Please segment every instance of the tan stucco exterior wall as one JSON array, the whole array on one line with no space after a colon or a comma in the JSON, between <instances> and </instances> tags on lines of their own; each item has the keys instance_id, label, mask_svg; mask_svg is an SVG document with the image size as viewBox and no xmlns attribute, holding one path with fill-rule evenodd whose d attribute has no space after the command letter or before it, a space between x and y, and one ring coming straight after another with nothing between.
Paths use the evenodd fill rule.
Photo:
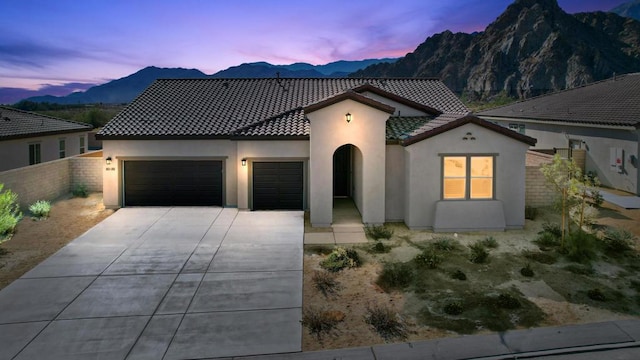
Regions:
<instances>
[{"instance_id":1,"label":"tan stucco exterior wall","mask_svg":"<svg viewBox=\"0 0 640 360\"><path fill-rule=\"evenodd\" d=\"M502 202L503 219L495 219L495 223L482 224L488 229L499 229L501 223L503 228L521 228L524 224L525 178L525 156L528 145L474 124L467 124L406 147L407 155L405 159L406 178L405 195L405 222L411 229L434 229L437 205L441 200L441 154L458 154L462 155L483 154L495 154L495 201L490 204L482 204L498 211L500 208L494 202ZM465 219L474 220L483 210L478 207L479 201L448 201L441 208L449 212L447 218L460 224L459 230L465 230ZM467 132L472 133L476 140L462 140ZM482 214L486 219L492 219L491 214Z\"/></svg>"},{"instance_id":2,"label":"tan stucco exterior wall","mask_svg":"<svg viewBox=\"0 0 640 360\"><path fill-rule=\"evenodd\" d=\"M352 100L346 100L307 114L310 121L310 159L309 164L310 190L309 201L312 226L329 226L332 222L333 182L333 156L336 149L344 144L351 144L358 148L362 156L361 166L356 155L354 161L355 191L354 198L361 212L364 223L383 223L385 219L385 162L386 155L385 146L385 125L389 114ZM345 120L345 113L352 113L352 120L349 124ZM362 170L361 185L358 185L359 180L357 172Z\"/></svg>"},{"instance_id":3,"label":"tan stucco exterior wall","mask_svg":"<svg viewBox=\"0 0 640 360\"><path fill-rule=\"evenodd\" d=\"M405 194L404 190L405 182L405 152L403 147L399 145L387 145L386 148L385 174L386 172L385 189L385 221L392 222L404 221L404 212Z\"/></svg>"},{"instance_id":4,"label":"tan stucco exterior wall","mask_svg":"<svg viewBox=\"0 0 640 360\"><path fill-rule=\"evenodd\" d=\"M103 158L112 157L112 166L104 166L103 179L103 200L106 207L115 208L122 206L122 161L129 160L157 160L182 158L187 159L215 159L224 161L224 206L236 207L238 203L237 174L240 161L237 157L237 143L229 140L148 140L142 141L104 140L103 145Z\"/></svg>"},{"instance_id":5,"label":"tan stucco exterior wall","mask_svg":"<svg viewBox=\"0 0 640 360\"><path fill-rule=\"evenodd\" d=\"M6 140L0 141L0 171L8 170L22 167L29 166L29 144L37 143L41 143L41 161L42 163L59 159L59 139L65 139L66 157L70 157L80 154L80 137L84 137L85 141L85 152L88 152L88 145L87 132L71 133L11 140Z\"/></svg>"}]
</instances>

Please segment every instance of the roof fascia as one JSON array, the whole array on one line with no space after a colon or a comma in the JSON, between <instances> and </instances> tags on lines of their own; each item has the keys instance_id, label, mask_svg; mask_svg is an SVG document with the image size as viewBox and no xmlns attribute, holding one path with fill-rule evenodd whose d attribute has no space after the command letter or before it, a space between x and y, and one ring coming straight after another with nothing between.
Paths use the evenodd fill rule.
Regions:
<instances>
[{"instance_id":1,"label":"roof fascia","mask_svg":"<svg viewBox=\"0 0 640 360\"><path fill-rule=\"evenodd\" d=\"M362 95L351 90L345 92L332 97L321 101L314 104L309 105L303 108L305 114L308 114L343 101L348 100L352 100L363 104L387 113L392 114L395 112L395 108L393 107Z\"/></svg>"},{"instance_id":2,"label":"roof fascia","mask_svg":"<svg viewBox=\"0 0 640 360\"><path fill-rule=\"evenodd\" d=\"M377 95L382 96L391 100L399 103L413 108L419 110L423 111L429 114L437 116L442 114L442 112L436 109L426 105L421 104L411 100L386 91L374 86L370 84L363 84L353 89L355 92L360 93L369 91Z\"/></svg>"}]
</instances>

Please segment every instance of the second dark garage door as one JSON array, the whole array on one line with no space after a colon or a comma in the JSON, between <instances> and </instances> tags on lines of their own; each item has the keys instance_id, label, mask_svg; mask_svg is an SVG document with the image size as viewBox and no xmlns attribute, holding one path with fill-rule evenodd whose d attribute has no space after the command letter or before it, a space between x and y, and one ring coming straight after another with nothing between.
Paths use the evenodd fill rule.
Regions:
<instances>
[{"instance_id":1,"label":"second dark garage door","mask_svg":"<svg viewBox=\"0 0 640 360\"><path fill-rule=\"evenodd\" d=\"M222 206L222 161L188 161L184 160L176 161L161 160L163 161L124 161L124 198L125 206Z\"/></svg>"},{"instance_id":2,"label":"second dark garage door","mask_svg":"<svg viewBox=\"0 0 640 360\"><path fill-rule=\"evenodd\" d=\"M303 191L304 187L303 174L303 162L253 162L253 210L303 210Z\"/></svg>"}]
</instances>

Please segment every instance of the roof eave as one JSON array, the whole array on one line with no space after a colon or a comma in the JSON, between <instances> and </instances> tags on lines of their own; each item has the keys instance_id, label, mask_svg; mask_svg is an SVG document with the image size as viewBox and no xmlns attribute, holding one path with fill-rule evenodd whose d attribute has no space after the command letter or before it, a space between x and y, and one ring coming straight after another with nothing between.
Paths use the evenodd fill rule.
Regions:
<instances>
[{"instance_id":1,"label":"roof eave","mask_svg":"<svg viewBox=\"0 0 640 360\"><path fill-rule=\"evenodd\" d=\"M32 133L19 134L4 136L0 136L0 141L5 140L25 139L30 138L35 138L39 137L59 135L70 134L74 133L87 132L91 131L94 127L88 127L84 129L75 129L55 131Z\"/></svg>"},{"instance_id":2,"label":"roof eave","mask_svg":"<svg viewBox=\"0 0 640 360\"><path fill-rule=\"evenodd\" d=\"M343 101L348 100L352 100L363 104L387 113L392 114L395 112L395 108L393 107L362 95L351 90L345 92L321 101L314 104L309 105L303 108L305 114L308 114Z\"/></svg>"},{"instance_id":3,"label":"roof eave","mask_svg":"<svg viewBox=\"0 0 640 360\"><path fill-rule=\"evenodd\" d=\"M353 89L355 92L360 93L368 91L391 100L418 110L420 110L432 115L437 116L442 114L442 112L436 109L426 105L421 104L411 100L383 90L370 84L364 84Z\"/></svg>"},{"instance_id":4,"label":"roof eave","mask_svg":"<svg viewBox=\"0 0 640 360\"><path fill-rule=\"evenodd\" d=\"M96 136L96 140L139 140L213 140L230 139L230 136L226 135L106 135L97 133Z\"/></svg>"}]
</instances>

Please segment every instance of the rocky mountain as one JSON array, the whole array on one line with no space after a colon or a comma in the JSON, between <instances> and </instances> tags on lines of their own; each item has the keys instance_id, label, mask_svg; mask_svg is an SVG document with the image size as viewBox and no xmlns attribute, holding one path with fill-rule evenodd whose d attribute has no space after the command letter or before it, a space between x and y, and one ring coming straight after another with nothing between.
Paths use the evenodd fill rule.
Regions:
<instances>
[{"instance_id":1,"label":"rocky mountain","mask_svg":"<svg viewBox=\"0 0 640 360\"><path fill-rule=\"evenodd\" d=\"M569 15L560 8L556 0L516 0L492 23L482 32L474 34L444 32L430 37L414 51L392 64L381 64L373 65L350 75L356 77L382 76L401 77L436 77L441 79L454 91L472 98L487 97L500 92L522 98L534 96L550 91L573 87L619 74L640 71L640 32L638 22L612 13L589 13Z\"/></svg>"},{"instance_id":2,"label":"rocky mountain","mask_svg":"<svg viewBox=\"0 0 640 360\"><path fill-rule=\"evenodd\" d=\"M635 0L623 4L611 10L612 12L624 17L628 17L633 18L640 21L640 0Z\"/></svg>"},{"instance_id":3,"label":"rocky mountain","mask_svg":"<svg viewBox=\"0 0 640 360\"><path fill-rule=\"evenodd\" d=\"M65 104L91 104L95 103L112 104L129 103L155 80L159 78L205 78L209 77L222 78L277 77L277 73L281 77L344 77L352 72L380 62L392 62L397 59L370 59L358 61L340 61L322 65L314 65L303 63L296 63L289 65L274 65L264 62L244 64L226 69L212 75L208 75L196 69L147 67L135 73L120 79L114 80L104 84L92 87L83 92L77 92L64 96L39 96L27 98L26 101Z\"/></svg>"}]
</instances>

